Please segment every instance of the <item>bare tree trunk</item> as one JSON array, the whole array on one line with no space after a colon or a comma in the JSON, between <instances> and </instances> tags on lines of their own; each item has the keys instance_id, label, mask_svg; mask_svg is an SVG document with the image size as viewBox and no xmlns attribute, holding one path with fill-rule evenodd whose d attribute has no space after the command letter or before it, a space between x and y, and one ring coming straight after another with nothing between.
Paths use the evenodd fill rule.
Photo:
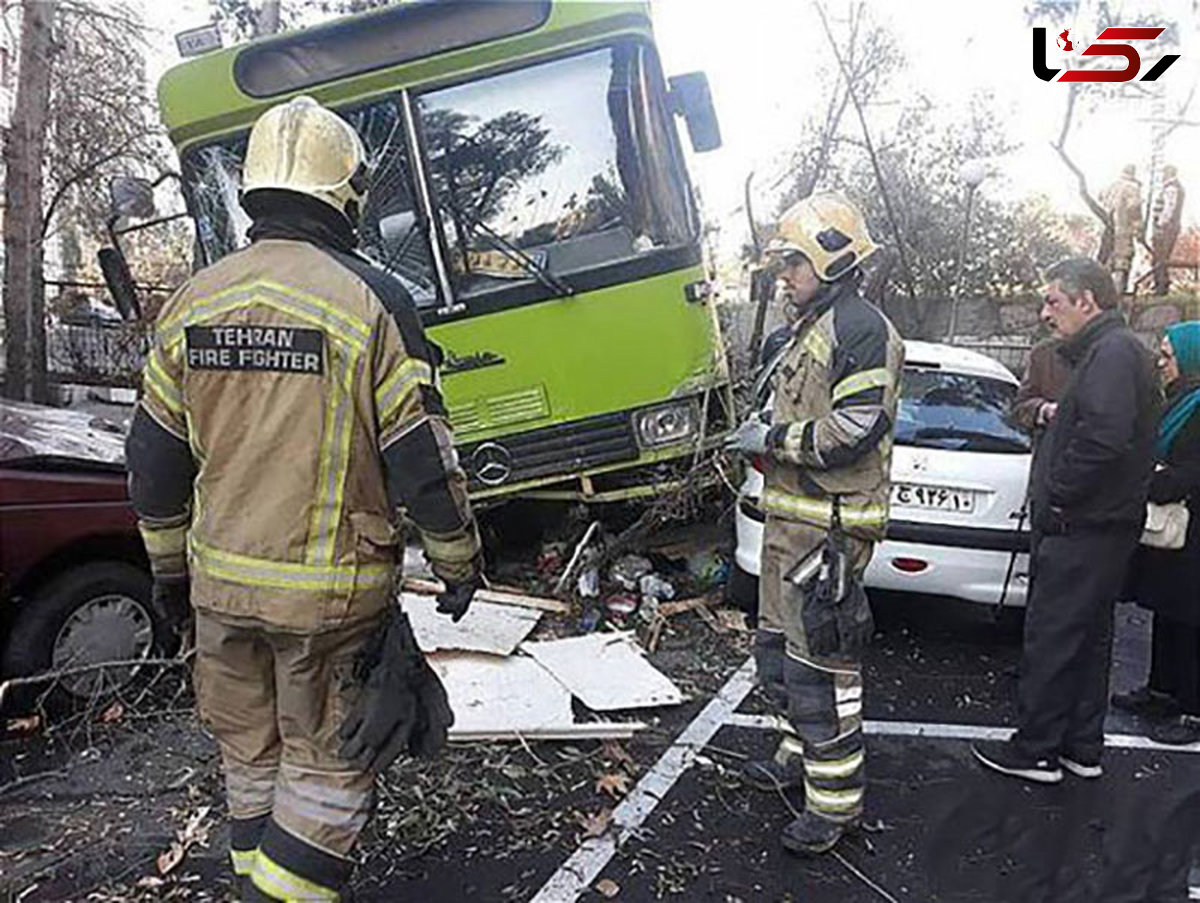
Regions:
<instances>
[{"instance_id":1,"label":"bare tree trunk","mask_svg":"<svg viewBox=\"0 0 1200 903\"><path fill-rule=\"evenodd\" d=\"M42 202L44 145L47 131L51 75L52 31L59 0L23 0L19 73L12 122L4 152L6 203L4 226L5 259L4 290L6 366L5 394L9 397L44 403L48 400L45 306L43 274Z\"/></svg>"}]
</instances>

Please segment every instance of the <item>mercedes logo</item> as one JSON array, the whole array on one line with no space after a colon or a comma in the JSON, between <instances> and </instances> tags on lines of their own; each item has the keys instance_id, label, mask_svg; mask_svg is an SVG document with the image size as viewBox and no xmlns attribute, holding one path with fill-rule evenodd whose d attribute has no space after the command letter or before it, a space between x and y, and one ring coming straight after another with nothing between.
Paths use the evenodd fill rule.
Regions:
<instances>
[{"instance_id":1,"label":"mercedes logo","mask_svg":"<svg viewBox=\"0 0 1200 903\"><path fill-rule=\"evenodd\" d=\"M508 450L498 443L490 442L483 444L476 449L472 455L471 460L472 467L478 480L486 486L497 486L503 483L512 475L512 457Z\"/></svg>"}]
</instances>

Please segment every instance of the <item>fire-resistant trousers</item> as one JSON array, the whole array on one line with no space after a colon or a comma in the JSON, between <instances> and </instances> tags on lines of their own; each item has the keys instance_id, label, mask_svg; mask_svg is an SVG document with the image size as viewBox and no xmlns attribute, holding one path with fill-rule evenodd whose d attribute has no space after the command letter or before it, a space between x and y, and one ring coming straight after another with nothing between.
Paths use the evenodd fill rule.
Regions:
<instances>
[{"instance_id":1,"label":"fire-resistant trousers","mask_svg":"<svg viewBox=\"0 0 1200 903\"><path fill-rule=\"evenodd\" d=\"M197 611L193 678L200 717L217 740L221 750L232 829L231 850L234 871L241 877L251 899L287 901L336 901L354 866L350 854L373 809L373 776L350 766L338 756L338 732L363 686L354 676L355 658L380 623L377 618L318 634L293 634L271 629L257 622Z\"/></svg>"},{"instance_id":2,"label":"fire-resistant trousers","mask_svg":"<svg viewBox=\"0 0 1200 903\"><path fill-rule=\"evenodd\" d=\"M798 756L804 766L806 807L811 813L839 823L853 822L862 816L865 784L865 752L862 729L862 681L860 656L855 652L819 656L810 650L803 591L786 578L794 567L824 543L827 534L820 528L769 517L765 531L760 589L760 621L755 640L755 655L759 681L770 700L787 715L775 759L785 765ZM864 610L866 605L861 578L872 553L872 544L848 537L846 544L851 574L850 591Z\"/></svg>"}]
</instances>

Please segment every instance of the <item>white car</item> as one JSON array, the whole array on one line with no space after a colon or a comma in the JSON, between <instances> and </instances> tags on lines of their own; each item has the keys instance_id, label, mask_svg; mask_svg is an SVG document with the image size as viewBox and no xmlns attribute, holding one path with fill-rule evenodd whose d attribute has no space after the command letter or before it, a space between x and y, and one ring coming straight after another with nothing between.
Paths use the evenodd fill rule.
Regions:
<instances>
[{"instance_id":1,"label":"white car","mask_svg":"<svg viewBox=\"0 0 1200 903\"><path fill-rule=\"evenodd\" d=\"M866 587L954 597L990 605L1024 606L1027 588L1029 527L1024 504L1031 457L1031 438L1006 418L1019 381L1004 366L982 354L941 344L908 341L898 409L892 465L891 503L887 539L877 546L864 578ZM749 609L757 595L764 517L758 505L763 486L763 473L751 466L742 486L736 515L737 549L728 592L735 602Z\"/></svg>"}]
</instances>

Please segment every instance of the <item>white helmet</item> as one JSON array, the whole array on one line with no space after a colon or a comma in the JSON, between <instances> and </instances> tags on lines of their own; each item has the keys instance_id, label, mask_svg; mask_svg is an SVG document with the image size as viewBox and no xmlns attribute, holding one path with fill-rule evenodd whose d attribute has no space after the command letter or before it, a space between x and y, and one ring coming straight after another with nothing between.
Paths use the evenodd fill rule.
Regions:
<instances>
[{"instance_id":1,"label":"white helmet","mask_svg":"<svg viewBox=\"0 0 1200 903\"><path fill-rule=\"evenodd\" d=\"M333 207L355 225L365 202L369 174L363 144L355 129L338 115L307 96L301 96L271 108L261 115L251 130L243 170L242 192L245 197L258 190L271 189L293 191L313 197Z\"/></svg>"}]
</instances>

